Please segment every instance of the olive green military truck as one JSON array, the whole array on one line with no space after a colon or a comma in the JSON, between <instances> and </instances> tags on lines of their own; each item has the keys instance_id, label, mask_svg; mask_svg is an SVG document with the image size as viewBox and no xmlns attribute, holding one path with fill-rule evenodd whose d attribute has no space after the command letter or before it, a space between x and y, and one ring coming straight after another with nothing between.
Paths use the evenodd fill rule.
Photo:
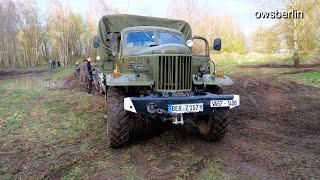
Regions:
<instances>
[{"instance_id":1,"label":"olive green military truck","mask_svg":"<svg viewBox=\"0 0 320 180\"><path fill-rule=\"evenodd\" d=\"M99 66L95 80L99 90L105 94L106 100L107 135L111 147L116 148L124 146L130 138L130 123L133 116L143 121L170 121L176 125L192 125L206 139L210 141L217 141L224 136L228 123L226 116L227 110L240 106L239 95L223 94L222 87L234 85L232 80L221 73L215 73L215 65L209 56L209 43L204 37L192 36L190 25L185 21L161 18L127 15L109 15L102 17L99 23L98 36L94 37L93 44L97 51L97 60ZM221 50L221 39L217 38L213 43L213 50Z\"/></svg>"}]
</instances>

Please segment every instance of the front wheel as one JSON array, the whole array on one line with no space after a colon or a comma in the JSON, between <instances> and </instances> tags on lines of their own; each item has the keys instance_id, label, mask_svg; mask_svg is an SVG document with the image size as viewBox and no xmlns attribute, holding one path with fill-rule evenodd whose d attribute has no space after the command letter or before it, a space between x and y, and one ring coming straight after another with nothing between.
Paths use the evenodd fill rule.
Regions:
<instances>
[{"instance_id":1,"label":"front wheel","mask_svg":"<svg viewBox=\"0 0 320 180\"><path fill-rule=\"evenodd\" d=\"M216 142L222 139L224 136L226 132L228 124L227 117L227 112L225 111L216 111L214 115L209 117L207 117L203 116L198 118L197 122L197 126L201 136L206 140Z\"/></svg>"},{"instance_id":2,"label":"front wheel","mask_svg":"<svg viewBox=\"0 0 320 180\"><path fill-rule=\"evenodd\" d=\"M109 87L107 93L106 105L107 121L107 134L109 142L109 145L113 148L118 148L122 147L128 143L129 139L129 118L128 113L124 108L124 99L126 95L125 92L124 88Z\"/></svg>"}]
</instances>

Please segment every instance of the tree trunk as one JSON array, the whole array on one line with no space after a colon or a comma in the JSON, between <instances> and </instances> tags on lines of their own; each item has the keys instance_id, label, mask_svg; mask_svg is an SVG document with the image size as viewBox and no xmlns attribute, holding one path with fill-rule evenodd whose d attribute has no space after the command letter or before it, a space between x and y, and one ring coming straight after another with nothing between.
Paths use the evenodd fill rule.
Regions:
<instances>
[{"instance_id":1,"label":"tree trunk","mask_svg":"<svg viewBox=\"0 0 320 180\"><path fill-rule=\"evenodd\" d=\"M294 47L293 51L294 55L293 54L294 67L296 68L300 68L299 50L298 43L298 37L297 26L297 22L294 18L294 25L293 40L293 47L294 45L293 49Z\"/></svg>"},{"instance_id":2,"label":"tree trunk","mask_svg":"<svg viewBox=\"0 0 320 180\"><path fill-rule=\"evenodd\" d=\"M294 52L293 59L294 63L294 67L296 68L300 68L301 67L300 62L299 56L298 52Z\"/></svg>"}]
</instances>

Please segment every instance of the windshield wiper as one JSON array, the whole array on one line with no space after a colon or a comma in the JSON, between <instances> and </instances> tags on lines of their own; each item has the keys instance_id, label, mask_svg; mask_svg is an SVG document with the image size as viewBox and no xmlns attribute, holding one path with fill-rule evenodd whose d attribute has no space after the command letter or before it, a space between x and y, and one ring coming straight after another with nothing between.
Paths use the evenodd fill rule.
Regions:
<instances>
[{"instance_id":1,"label":"windshield wiper","mask_svg":"<svg viewBox=\"0 0 320 180\"><path fill-rule=\"evenodd\" d=\"M165 31L169 33L172 35L177 39L181 41L181 37L178 35L168 30Z\"/></svg>"},{"instance_id":2,"label":"windshield wiper","mask_svg":"<svg viewBox=\"0 0 320 180\"><path fill-rule=\"evenodd\" d=\"M154 40L145 32L145 30L141 27L140 27L141 29L148 38L152 41Z\"/></svg>"}]
</instances>

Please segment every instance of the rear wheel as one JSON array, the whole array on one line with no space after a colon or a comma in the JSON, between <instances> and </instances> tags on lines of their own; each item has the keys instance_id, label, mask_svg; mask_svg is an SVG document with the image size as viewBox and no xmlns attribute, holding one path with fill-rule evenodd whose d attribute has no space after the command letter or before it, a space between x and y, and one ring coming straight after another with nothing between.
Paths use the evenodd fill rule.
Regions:
<instances>
[{"instance_id":1,"label":"rear wheel","mask_svg":"<svg viewBox=\"0 0 320 180\"><path fill-rule=\"evenodd\" d=\"M124 88L109 87L107 93L106 105L107 121L107 136L109 141L109 145L113 148L118 148L122 147L128 143L129 139L129 118L128 113L124 108L124 99L126 96Z\"/></svg>"},{"instance_id":2,"label":"rear wheel","mask_svg":"<svg viewBox=\"0 0 320 180\"><path fill-rule=\"evenodd\" d=\"M227 130L228 123L226 115L227 115L227 111L217 111L213 116L207 117L203 116L198 119L197 122L197 126L201 136L206 140L215 142L221 140L224 136Z\"/></svg>"}]
</instances>

